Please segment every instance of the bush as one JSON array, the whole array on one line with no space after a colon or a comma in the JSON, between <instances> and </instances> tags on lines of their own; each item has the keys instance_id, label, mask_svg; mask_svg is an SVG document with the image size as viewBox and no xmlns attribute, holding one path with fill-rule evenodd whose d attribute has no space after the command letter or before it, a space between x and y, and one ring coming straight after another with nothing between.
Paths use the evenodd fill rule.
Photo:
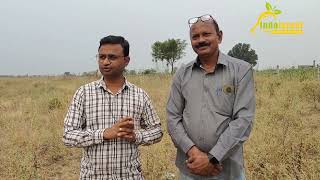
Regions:
<instances>
[{"instance_id":1,"label":"bush","mask_svg":"<svg viewBox=\"0 0 320 180\"><path fill-rule=\"evenodd\" d=\"M304 83L302 90L302 96L306 98L309 102L314 104L314 108L318 109L317 108L317 103L319 103L320 101L320 82L315 81L311 81Z\"/></svg>"},{"instance_id":2,"label":"bush","mask_svg":"<svg viewBox=\"0 0 320 180\"><path fill-rule=\"evenodd\" d=\"M56 98L52 98L50 101L49 99L48 108L51 112L53 110L62 108L62 104L60 100L59 99L55 97Z\"/></svg>"},{"instance_id":3,"label":"bush","mask_svg":"<svg viewBox=\"0 0 320 180\"><path fill-rule=\"evenodd\" d=\"M150 74L154 74L158 72L156 70L151 68L152 69L147 69L142 72L142 74L146 74L144 75Z\"/></svg>"}]
</instances>

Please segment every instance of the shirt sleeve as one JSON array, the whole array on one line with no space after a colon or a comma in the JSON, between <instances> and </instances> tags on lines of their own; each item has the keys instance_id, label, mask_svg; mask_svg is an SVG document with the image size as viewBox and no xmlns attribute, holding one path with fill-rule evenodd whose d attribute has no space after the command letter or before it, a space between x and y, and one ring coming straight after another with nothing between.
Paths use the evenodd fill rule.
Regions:
<instances>
[{"instance_id":1,"label":"shirt sleeve","mask_svg":"<svg viewBox=\"0 0 320 180\"><path fill-rule=\"evenodd\" d=\"M141 120L140 123L141 128L136 130L135 129L136 140L136 144L141 145L148 145L153 144L158 142L162 139L163 133L161 127L160 119L159 118L153 106L149 97L145 92L144 95L144 103Z\"/></svg>"},{"instance_id":2,"label":"shirt sleeve","mask_svg":"<svg viewBox=\"0 0 320 180\"><path fill-rule=\"evenodd\" d=\"M181 68L179 72L178 70L177 72L173 78L172 83L171 89L168 101L166 110L167 112L167 128L172 140L176 147L180 149L185 153L187 153L190 148L195 145L193 141L189 138L186 132L182 123L183 119L183 115L184 107L185 100L182 94L181 79L179 76L182 70Z\"/></svg>"},{"instance_id":3,"label":"shirt sleeve","mask_svg":"<svg viewBox=\"0 0 320 180\"><path fill-rule=\"evenodd\" d=\"M230 155L233 149L237 147L245 141L247 140L251 131L254 118L255 108L255 92L252 67L247 69L242 77L238 82L238 86L236 90L236 95L233 110L233 117L229 124L229 125L221 135L218 140L217 144L211 149L209 153L213 155L218 161L221 161Z\"/></svg>"},{"instance_id":4,"label":"shirt sleeve","mask_svg":"<svg viewBox=\"0 0 320 180\"><path fill-rule=\"evenodd\" d=\"M63 141L66 146L73 147L83 147L90 146L96 144L102 143L103 141L103 133L104 129L97 130L93 130L82 128L86 125L86 120L83 107L84 105L84 97L83 99L84 94L83 87L80 87L76 92L70 105L64 121L64 128Z\"/></svg>"}]
</instances>

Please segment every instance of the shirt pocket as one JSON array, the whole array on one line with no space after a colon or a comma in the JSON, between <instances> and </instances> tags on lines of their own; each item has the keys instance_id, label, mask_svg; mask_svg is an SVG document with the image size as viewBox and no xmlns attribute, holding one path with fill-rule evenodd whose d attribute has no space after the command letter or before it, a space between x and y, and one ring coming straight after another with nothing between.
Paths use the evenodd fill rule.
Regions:
<instances>
[{"instance_id":1,"label":"shirt pocket","mask_svg":"<svg viewBox=\"0 0 320 180\"><path fill-rule=\"evenodd\" d=\"M215 92L215 98L214 103L218 113L223 114L227 116L232 116L234 103L235 97L235 88L234 86L229 84L227 84L220 86L216 87Z\"/></svg>"}]
</instances>

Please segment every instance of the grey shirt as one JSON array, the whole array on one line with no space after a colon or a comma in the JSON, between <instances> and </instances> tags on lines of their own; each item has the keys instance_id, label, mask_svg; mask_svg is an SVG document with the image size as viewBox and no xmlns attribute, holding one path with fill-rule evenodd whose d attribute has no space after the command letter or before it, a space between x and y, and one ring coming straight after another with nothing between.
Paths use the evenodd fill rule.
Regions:
<instances>
[{"instance_id":1,"label":"grey shirt","mask_svg":"<svg viewBox=\"0 0 320 180\"><path fill-rule=\"evenodd\" d=\"M253 71L250 64L242 60L236 59L219 52L218 61L214 72L207 74L200 64L198 59L193 61L182 67L174 75L170 94L167 106L167 124L169 133L177 149L176 165L183 173L189 173L186 167L185 160L188 158L186 154L189 149L194 145L203 151L212 154L216 159L222 163L224 167L223 174L228 179L236 178L240 174L243 169L243 142L248 139L254 118L255 108L255 91L253 77Z\"/></svg>"}]
</instances>

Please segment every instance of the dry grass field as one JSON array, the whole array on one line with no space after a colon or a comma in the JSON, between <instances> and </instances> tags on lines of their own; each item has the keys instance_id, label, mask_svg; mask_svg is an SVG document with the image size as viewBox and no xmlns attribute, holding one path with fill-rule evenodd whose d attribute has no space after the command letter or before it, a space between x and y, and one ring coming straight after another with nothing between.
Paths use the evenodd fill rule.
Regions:
<instances>
[{"instance_id":1,"label":"dry grass field","mask_svg":"<svg viewBox=\"0 0 320 180\"><path fill-rule=\"evenodd\" d=\"M6 180L15 179L59 179L66 180L79 178L79 165L81 154L81 149L65 147L62 142L63 122L69 103L75 91L81 85L93 81L96 77L29 77L11 78L1 77L0 82L0 179ZM315 80L313 72L309 71L298 71L288 70L281 72L279 76L271 71L256 72L255 76L257 105L256 116L250 139L245 144L245 157L246 175L248 180L263 179L307 179L316 180L320 179L320 81ZM147 180L160 179L170 179L171 175L175 175L172 179L178 179L177 170L174 165L175 153L175 148L170 139L166 129L165 108L171 81L171 75L133 75L128 77L129 81L145 89L151 97L161 119L163 128L165 133L162 141L156 145L141 147L141 156L143 164L144 175Z\"/></svg>"}]
</instances>

